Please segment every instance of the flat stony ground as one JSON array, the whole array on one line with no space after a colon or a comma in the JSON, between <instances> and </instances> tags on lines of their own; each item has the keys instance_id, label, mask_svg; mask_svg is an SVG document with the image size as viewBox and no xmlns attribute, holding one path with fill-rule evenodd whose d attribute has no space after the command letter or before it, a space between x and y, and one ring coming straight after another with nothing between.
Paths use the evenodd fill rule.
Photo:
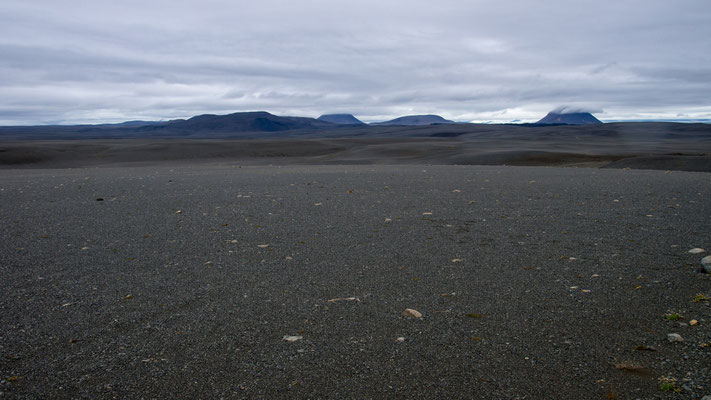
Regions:
<instances>
[{"instance_id":1,"label":"flat stony ground","mask_svg":"<svg viewBox=\"0 0 711 400\"><path fill-rule=\"evenodd\" d=\"M711 308L708 301L693 301L699 293L711 298L711 276L699 272L699 260L711 250L711 176L707 173L517 167L431 166L346 166L252 167L187 165L63 170L5 170L0 173L0 398L593 398L700 398L711 393ZM680 393L661 390L664 377L673 380ZM401 317L405 308L418 309L423 318ZM668 342L670 332L683 336L684 343ZM708 252L689 254L696 246ZM284 336L302 337L290 343ZM666 319L675 312L681 319Z\"/></svg>"}]
</instances>

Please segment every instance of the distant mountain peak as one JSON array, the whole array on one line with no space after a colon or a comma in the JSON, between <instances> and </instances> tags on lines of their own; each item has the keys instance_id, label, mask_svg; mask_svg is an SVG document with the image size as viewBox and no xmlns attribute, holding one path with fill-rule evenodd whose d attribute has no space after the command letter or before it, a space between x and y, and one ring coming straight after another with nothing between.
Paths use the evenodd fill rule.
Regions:
<instances>
[{"instance_id":1,"label":"distant mountain peak","mask_svg":"<svg viewBox=\"0 0 711 400\"><path fill-rule=\"evenodd\" d=\"M575 125L598 124L602 124L602 122L588 112L577 111L575 112L570 112L566 110L557 109L550 112L543 118L536 123L539 124L558 124Z\"/></svg>"},{"instance_id":2,"label":"distant mountain peak","mask_svg":"<svg viewBox=\"0 0 711 400\"><path fill-rule=\"evenodd\" d=\"M454 121L447 120L442 117L438 115L410 115L393 119L393 120L382 122L372 124L375 125L412 125L410 126L419 125L447 124L454 124Z\"/></svg>"},{"instance_id":3,"label":"distant mountain peak","mask_svg":"<svg viewBox=\"0 0 711 400\"><path fill-rule=\"evenodd\" d=\"M364 123L355 117L351 114L327 114L325 115L321 115L318 120L332 123L340 125L363 125Z\"/></svg>"}]
</instances>

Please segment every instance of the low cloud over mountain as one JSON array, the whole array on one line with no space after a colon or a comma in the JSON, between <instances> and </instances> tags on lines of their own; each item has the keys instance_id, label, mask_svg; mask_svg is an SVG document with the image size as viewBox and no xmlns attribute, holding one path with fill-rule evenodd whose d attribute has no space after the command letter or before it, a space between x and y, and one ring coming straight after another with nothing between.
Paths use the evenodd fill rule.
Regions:
<instances>
[{"instance_id":1,"label":"low cloud over mountain","mask_svg":"<svg viewBox=\"0 0 711 400\"><path fill-rule=\"evenodd\" d=\"M539 124L559 124L574 125L597 124L601 124L602 122L592 115L592 110L567 106L561 106L551 111L543 118L536 123Z\"/></svg>"}]
</instances>

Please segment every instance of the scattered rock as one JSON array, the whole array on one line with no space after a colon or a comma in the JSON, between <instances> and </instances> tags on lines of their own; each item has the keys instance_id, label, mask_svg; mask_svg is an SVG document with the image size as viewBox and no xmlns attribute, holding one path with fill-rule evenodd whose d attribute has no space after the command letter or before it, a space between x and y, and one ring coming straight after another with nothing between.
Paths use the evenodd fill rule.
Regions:
<instances>
[{"instance_id":1,"label":"scattered rock","mask_svg":"<svg viewBox=\"0 0 711 400\"><path fill-rule=\"evenodd\" d=\"M174 213L179 214L183 213L182 212L181 210L178 210Z\"/></svg>"},{"instance_id":2,"label":"scattered rock","mask_svg":"<svg viewBox=\"0 0 711 400\"><path fill-rule=\"evenodd\" d=\"M684 339L679 334L675 333L670 333L672 334L668 334L667 337L668 341L672 343L679 342L684 342Z\"/></svg>"},{"instance_id":3,"label":"scattered rock","mask_svg":"<svg viewBox=\"0 0 711 400\"><path fill-rule=\"evenodd\" d=\"M631 373L635 375L649 377L653 377L654 375L653 371L641 365L635 363L627 362L622 362L624 363L619 363L615 365L617 369L623 371Z\"/></svg>"},{"instance_id":4,"label":"scattered rock","mask_svg":"<svg viewBox=\"0 0 711 400\"><path fill-rule=\"evenodd\" d=\"M125 296L125 299L128 300L133 299L133 295L131 294L129 294Z\"/></svg>"},{"instance_id":5,"label":"scattered rock","mask_svg":"<svg viewBox=\"0 0 711 400\"><path fill-rule=\"evenodd\" d=\"M360 300L356 297L348 297L346 298L337 298L329 299L328 301L329 303L333 303L343 301L356 301L360 302Z\"/></svg>"},{"instance_id":6,"label":"scattered rock","mask_svg":"<svg viewBox=\"0 0 711 400\"><path fill-rule=\"evenodd\" d=\"M303 339L303 336L297 336L285 335L284 337L283 335L283 340L289 342L295 342Z\"/></svg>"},{"instance_id":7,"label":"scattered rock","mask_svg":"<svg viewBox=\"0 0 711 400\"><path fill-rule=\"evenodd\" d=\"M690 322L689 320L689 325L692 326L698 325L698 320L694 319L693 318Z\"/></svg>"},{"instance_id":8,"label":"scattered rock","mask_svg":"<svg viewBox=\"0 0 711 400\"><path fill-rule=\"evenodd\" d=\"M689 249L688 253L695 254L697 254L705 252L705 250L700 248L694 248L690 250Z\"/></svg>"},{"instance_id":9,"label":"scattered rock","mask_svg":"<svg viewBox=\"0 0 711 400\"><path fill-rule=\"evenodd\" d=\"M265 248L269 247L269 244L260 244L256 246L260 248Z\"/></svg>"},{"instance_id":10,"label":"scattered rock","mask_svg":"<svg viewBox=\"0 0 711 400\"><path fill-rule=\"evenodd\" d=\"M402 313L401 315L405 317L416 318L421 318L423 314L416 310L408 308L406 308Z\"/></svg>"},{"instance_id":11,"label":"scattered rock","mask_svg":"<svg viewBox=\"0 0 711 400\"><path fill-rule=\"evenodd\" d=\"M640 346L636 346L635 349L637 351L655 351L657 350L653 347L644 345L638 345Z\"/></svg>"},{"instance_id":12,"label":"scattered rock","mask_svg":"<svg viewBox=\"0 0 711 400\"><path fill-rule=\"evenodd\" d=\"M395 340L398 342L404 342L406 340L405 337L399 337Z\"/></svg>"},{"instance_id":13,"label":"scattered rock","mask_svg":"<svg viewBox=\"0 0 711 400\"><path fill-rule=\"evenodd\" d=\"M711 273L711 256L706 256L701 260L701 264L706 273Z\"/></svg>"}]
</instances>

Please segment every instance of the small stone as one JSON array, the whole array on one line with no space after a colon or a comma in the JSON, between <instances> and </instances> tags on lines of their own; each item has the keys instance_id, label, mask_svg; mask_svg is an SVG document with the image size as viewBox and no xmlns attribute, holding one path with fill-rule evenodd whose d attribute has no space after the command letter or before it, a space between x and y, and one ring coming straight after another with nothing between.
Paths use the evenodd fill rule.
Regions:
<instances>
[{"instance_id":1,"label":"small stone","mask_svg":"<svg viewBox=\"0 0 711 400\"><path fill-rule=\"evenodd\" d=\"M406 308L402 313L401 315L405 317L417 318L421 318L423 314L416 310L408 308Z\"/></svg>"},{"instance_id":2,"label":"small stone","mask_svg":"<svg viewBox=\"0 0 711 400\"><path fill-rule=\"evenodd\" d=\"M183 212L180 210L178 210L174 213L176 214L180 214Z\"/></svg>"},{"instance_id":3,"label":"small stone","mask_svg":"<svg viewBox=\"0 0 711 400\"><path fill-rule=\"evenodd\" d=\"M359 301L361 300L356 297L346 297L342 298L336 298L330 299L326 302L333 303L344 301L356 301L361 302Z\"/></svg>"},{"instance_id":4,"label":"small stone","mask_svg":"<svg viewBox=\"0 0 711 400\"><path fill-rule=\"evenodd\" d=\"M129 294L125 296L125 299L128 300L133 299L133 295L131 294Z\"/></svg>"},{"instance_id":5,"label":"small stone","mask_svg":"<svg viewBox=\"0 0 711 400\"><path fill-rule=\"evenodd\" d=\"M395 340L398 342L404 342L406 340L405 337L399 337Z\"/></svg>"},{"instance_id":6,"label":"small stone","mask_svg":"<svg viewBox=\"0 0 711 400\"><path fill-rule=\"evenodd\" d=\"M702 398L700 399L703 400L711 400L711 395L707 395Z\"/></svg>"},{"instance_id":7,"label":"small stone","mask_svg":"<svg viewBox=\"0 0 711 400\"><path fill-rule=\"evenodd\" d=\"M692 326L698 325L698 320L694 319L693 318L690 322L689 320L689 325Z\"/></svg>"},{"instance_id":8,"label":"small stone","mask_svg":"<svg viewBox=\"0 0 711 400\"><path fill-rule=\"evenodd\" d=\"M679 334L675 333L670 333L672 334L668 334L667 337L668 341L672 343L679 342L684 342L684 339Z\"/></svg>"},{"instance_id":9,"label":"small stone","mask_svg":"<svg viewBox=\"0 0 711 400\"><path fill-rule=\"evenodd\" d=\"M711 256L706 256L701 260L701 264L706 273L711 273Z\"/></svg>"},{"instance_id":10,"label":"small stone","mask_svg":"<svg viewBox=\"0 0 711 400\"><path fill-rule=\"evenodd\" d=\"M688 253L695 254L697 254L705 252L705 250L700 248L694 248L690 250L689 249Z\"/></svg>"},{"instance_id":11,"label":"small stone","mask_svg":"<svg viewBox=\"0 0 711 400\"><path fill-rule=\"evenodd\" d=\"M295 342L303 339L303 336L297 336L285 335L284 337L283 335L283 340L289 342Z\"/></svg>"}]
</instances>

